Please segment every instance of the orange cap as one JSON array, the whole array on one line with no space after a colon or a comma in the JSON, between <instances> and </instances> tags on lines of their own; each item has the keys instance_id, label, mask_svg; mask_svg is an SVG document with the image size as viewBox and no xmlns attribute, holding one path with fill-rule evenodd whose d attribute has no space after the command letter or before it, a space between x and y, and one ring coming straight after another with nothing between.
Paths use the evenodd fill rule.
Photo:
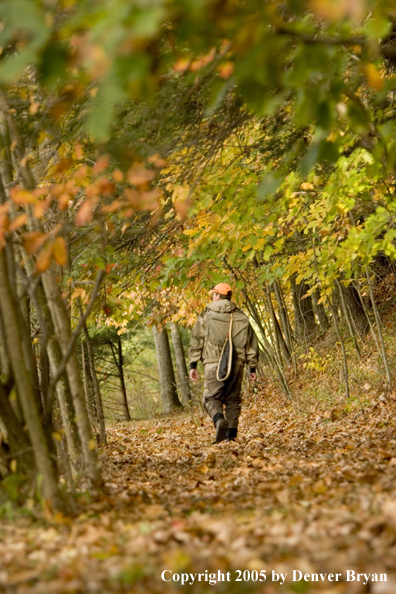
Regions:
<instances>
[{"instance_id":1,"label":"orange cap","mask_svg":"<svg viewBox=\"0 0 396 594\"><path fill-rule=\"evenodd\" d=\"M227 295L228 293L232 293L232 289L228 284L224 283L218 283L214 288L209 291L209 294L212 294L213 292L217 292L222 295Z\"/></svg>"}]
</instances>

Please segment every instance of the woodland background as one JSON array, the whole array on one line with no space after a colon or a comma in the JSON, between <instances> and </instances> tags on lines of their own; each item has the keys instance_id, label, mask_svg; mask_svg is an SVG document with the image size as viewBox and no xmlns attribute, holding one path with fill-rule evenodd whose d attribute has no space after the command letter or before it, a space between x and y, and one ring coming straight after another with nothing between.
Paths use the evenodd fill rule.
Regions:
<instances>
[{"instance_id":1,"label":"woodland background","mask_svg":"<svg viewBox=\"0 0 396 594\"><path fill-rule=\"evenodd\" d=\"M0 4L0 506L3 536L0 584L17 592L157 591L158 567L185 568L271 568L368 568L389 573L388 585L339 584L334 592L394 592L396 559L394 420L395 315L396 9L391 0L287 0L283 2L226 0L3 0ZM235 287L235 301L249 313L261 346L258 385L245 387L246 404L238 444L210 447L210 423L200 407L201 387L189 384L186 362L189 332L215 283L227 281ZM321 587L298 583L289 587L299 592ZM249 585L270 592L276 585Z\"/></svg>"}]
</instances>

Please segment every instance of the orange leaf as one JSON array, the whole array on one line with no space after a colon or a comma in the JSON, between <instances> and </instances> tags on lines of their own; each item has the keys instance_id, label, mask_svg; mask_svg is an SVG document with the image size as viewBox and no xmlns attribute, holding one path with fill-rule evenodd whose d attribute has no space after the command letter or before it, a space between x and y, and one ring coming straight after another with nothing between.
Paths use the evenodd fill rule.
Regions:
<instances>
[{"instance_id":1,"label":"orange leaf","mask_svg":"<svg viewBox=\"0 0 396 594\"><path fill-rule=\"evenodd\" d=\"M31 204L35 202L36 198L31 191L25 189L20 186L16 186L11 188L9 192L12 200L17 204Z\"/></svg>"},{"instance_id":2,"label":"orange leaf","mask_svg":"<svg viewBox=\"0 0 396 594\"><path fill-rule=\"evenodd\" d=\"M41 219L44 214L47 210L50 204L52 199L52 195L48 195L46 199L44 200L37 201L34 205L33 209L33 213L36 218Z\"/></svg>"},{"instance_id":3,"label":"orange leaf","mask_svg":"<svg viewBox=\"0 0 396 594\"><path fill-rule=\"evenodd\" d=\"M92 220L93 216L93 212L96 205L98 201L98 198L92 198L85 201L80 207L77 212L75 219L75 224L78 226L82 226L88 223Z\"/></svg>"},{"instance_id":4,"label":"orange leaf","mask_svg":"<svg viewBox=\"0 0 396 594\"><path fill-rule=\"evenodd\" d=\"M188 68L191 62L190 58L180 58L173 66L173 70L176 72L185 72Z\"/></svg>"},{"instance_id":5,"label":"orange leaf","mask_svg":"<svg viewBox=\"0 0 396 594\"><path fill-rule=\"evenodd\" d=\"M100 173L106 169L108 165L110 160L108 155L102 155L96 162L93 168L93 173L96 175Z\"/></svg>"},{"instance_id":6,"label":"orange leaf","mask_svg":"<svg viewBox=\"0 0 396 594\"><path fill-rule=\"evenodd\" d=\"M167 165L167 161L165 159L161 158L159 154L157 153L148 158L148 162L152 164L156 167L158 168L162 168L166 166Z\"/></svg>"},{"instance_id":7,"label":"orange leaf","mask_svg":"<svg viewBox=\"0 0 396 594\"><path fill-rule=\"evenodd\" d=\"M36 271L39 272L43 272L49 268L51 260L52 245L48 245L40 251L37 257L36 262Z\"/></svg>"},{"instance_id":8,"label":"orange leaf","mask_svg":"<svg viewBox=\"0 0 396 594\"><path fill-rule=\"evenodd\" d=\"M64 193L57 197L58 201L58 210L62 211L66 209L68 206L69 202L71 199L70 195L66 193Z\"/></svg>"},{"instance_id":9,"label":"orange leaf","mask_svg":"<svg viewBox=\"0 0 396 594\"><path fill-rule=\"evenodd\" d=\"M68 157L64 157L59 160L55 165L53 173L56 174L60 174L66 172L73 164L73 163L72 159Z\"/></svg>"},{"instance_id":10,"label":"orange leaf","mask_svg":"<svg viewBox=\"0 0 396 594\"><path fill-rule=\"evenodd\" d=\"M115 187L113 183L107 178L106 177L102 177L97 180L95 186L96 184L97 192L100 194L107 197L113 194Z\"/></svg>"},{"instance_id":11,"label":"orange leaf","mask_svg":"<svg viewBox=\"0 0 396 594\"><path fill-rule=\"evenodd\" d=\"M39 250L47 238L47 234L42 233L38 231L34 231L32 232L28 232L23 235L22 238L25 250L30 255L34 254L35 252Z\"/></svg>"},{"instance_id":12,"label":"orange leaf","mask_svg":"<svg viewBox=\"0 0 396 594\"><path fill-rule=\"evenodd\" d=\"M134 190L127 188L125 191L125 196L131 206L137 210L146 211L151 211L156 209L159 205L159 200L163 194L159 188L155 188L154 190L140 193Z\"/></svg>"},{"instance_id":13,"label":"orange leaf","mask_svg":"<svg viewBox=\"0 0 396 594\"><path fill-rule=\"evenodd\" d=\"M63 237L57 237L54 241L52 245L52 254L56 263L61 266L65 265L67 261L67 251L64 239Z\"/></svg>"},{"instance_id":14,"label":"orange leaf","mask_svg":"<svg viewBox=\"0 0 396 594\"><path fill-rule=\"evenodd\" d=\"M115 212L120 210L124 205L120 200L114 200L114 201L107 205L102 206L101 208L101 212L104 213L110 213Z\"/></svg>"},{"instance_id":15,"label":"orange leaf","mask_svg":"<svg viewBox=\"0 0 396 594\"><path fill-rule=\"evenodd\" d=\"M80 142L76 142L74 149L74 152L75 156L78 160L82 160L84 156L84 152L82 144Z\"/></svg>"},{"instance_id":16,"label":"orange leaf","mask_svg":"<svg viewBox=\"0 0 396 594\"><path fill-rule=\"evenodd\" d=\"M124 176L121 170L117 169L115 170L114 170L112 174L113 178L116 182L122 182L124 178Z\"/></svg>"},{"instance_id":17,"label":"orange leaf","mask_svg":"<svg viewBox=\"0 0 396 594\"><path fill-rule=\"evenodd\" d=\"M27 222L28 218L26 214L21 214L16 217L10 224L8 230L11 232L16 230L22 226Z\"/></svg>"},{"instance_id":18,"label":"orange leaf","mask_svg":"<svg viewBox=\"0 0 396 594\"><path fill-rule=\"evenodd\" d=\"M234 64L231 62L226 62L218 67L218 71L220 76L225 80L229 78L233 72L234 70Z\"/></svg>"},{"instance_id":19,"label":"orange leaf","mask_svg":"<svg viewBox=\"0 0 396 594\"><path fill-rule=\"evenodd\" d=\"M155 172L151 170L147 169L141 164L136 163L128 170L128 181L132 184L139 187L147 185L155 176Z\"/></svg>"}]
</instances>

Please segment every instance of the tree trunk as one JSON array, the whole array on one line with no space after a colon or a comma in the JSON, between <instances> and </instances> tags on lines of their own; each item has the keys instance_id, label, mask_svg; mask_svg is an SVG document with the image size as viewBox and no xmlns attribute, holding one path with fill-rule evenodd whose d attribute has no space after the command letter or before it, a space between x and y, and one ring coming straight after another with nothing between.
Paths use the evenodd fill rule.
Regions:
<instances>
[{"instance_id":1,"label":"tree trunk","mask_svg":"<svg viewBox=\"0 0 396 594\"><path fill-rule=\"evenodd\" d=\"M295 274L291 278L293 302L295 318L295 335L298 342L306 342L315 331L316 328L314 314L311 295L306 296L309 286L305 282L295 283Z\"/></svg>"},{"instance_id":2,"label":"tree trunk","mask_svg":"<svg viewBox=\"0 0 396 594\"><path fill-rule=\"evenodd\" d=\"M118 353L118 361L117 366L119 375L121 391L122 395L122 401L124 412L125 417L127 421L131 420L128 403L126 388L125 384L124 369L124 362L122 348L122 344L121 337L119 336L117 337Z\"/></svg>"},{"instance_id":3,"label":"tree trunk","mask_svg":"<svg viewBox=\"0 0 396 594\"><path fill-rule=\"evenodd\" d=\"M282 361L282 354L286 365L289 365L291 361L290 353L283 335L274 309L271 297L271 292L269 287L265 287L264 290L266 295L267 303L272 323L275 340L278 356L280 361Z\"/></svg>"},{"instance_id":4,"label":"tree trunk","mask_svg":"<svg viewBox=\"0 0 396 594\"><path fill-rule=\"evenodd\" d=\"M180 409L182 407L177 394L176 383L169 344L168 334L165 327L160 333L154 325L152 332L154 337L159 375L160 386L164 412L167 413Z\"/></svg>"},{"instance_id":5,"label":"tree trunk","mask_svg":"<svg viewBox=\"0 0 396 594\"><path fill-rule=\"evenodd\" d=\"M12 296L9 284L6 257L4 250L0 254L0 309L5 331L7 348L25 420L27 424L30 438L32 444L38 472L43 476L43 497L49 499L55 507L61 507L61 501L58 490L58 483L56 470L51 458L46 436L40 418L38 406L38 396L34 391L35 383L29 372L29 368L25 361L25 353L22 346L23 337L17 311Z\"/></svg>"},{"instance_id":6,"label":"tree trunk","mask_svg":"<svg viewBox=\"0 0 396 594\"><path fill-rule=\"evenodd\" d=\"M337 278L336 280L336 285L339 292L342 309L349 331L350 335L352 339L359 359L361 359L361 354L359 346L357 341L356 330L355 332L353 321L350 314L349 310L346 305L344 293L344 288L341 284Z\"/></svg>"},{"instance_id":7,"label":"tree trunk","mask_svg":"<svg viewBox=\"0 0 396 594\"><path fill-rule=\"evenodd\" d=\"M286 342L290 353L293 351L293 339L291 326L287 309L283 296L281 288L278 279L273 284L274 289L278 304L280 320L281 325Z\"/></svg>"},{"instance_id":8,"label":"tree trunk","mask_svg":"<svg viewBox=\"0 0 396 594\"><path fill-rule=\"evenodd\" d=\"M312 295L314 311L319 322L321 330L325 332L329 329L330 325L323 303L317 303L320 297L320 293L317 288Z\"/></svg>"},{"instance_id":9,"label":"tree trunk","mask_svg":"<svg viewBox=\"0 0 396 594\"><path fill-rule=\"evenodd\" d=\"M18 468L27 473L36 473L36 465L32 445L27 434L24 430L23 424L19 421L10 402L4 386L0 383L0 418L4 428L8 444L10 448L10 452L18 462Z\"/></svg>"},{"instance_id":10,"label":"tree trunk","mask_svg":"<svg viewBox=\"0 0 396 594\"><path fill-rule=\"evenodd\" d=\"M189 375L187 369L184 350L178 326L175 322L170 324L172 340L174 347L176 361L176 365L178 381L178 389L184 404L186 405L191 399L191 393L189 383Z\"/></svg>"},{"instance_id":11,"label":"tree trunk","mask_svg":"<svg viewBox=\"0 0 396 594\"><path fill-rule=\"evenodd\" d=\"M91 395L91 390L89 373L89 369L88 358L86 352L86 345L84 341L81 342L82 365L84 390L88 413L92 428L94 425L94 416L92 408Z\"/></svg>"},{"instance_id":12,"label":"tree trunk","mask_svg":"<svg viewBox=\"0 0 396 594\"><path fill-rule=\"evenodd\" d=\"M94 440L92 438L84 395L84 389L82 383L80 370L75 350L73 350L66 367L71 393L76 414L76 422L78 429L81 442L86 473L87 477L95 484L101 483L97 453ZM68 313L57 283L51 270L47 270L42 276L44 288L61 348L63 357L67 351L68 345L71 338Z\"/></svg>"},{"instance_id":13,"label":"tree trunk","mask_svg":"<svg viewBox=\"0 0 396 594\"><path fill-rule=\"evenodd\" d=\"M80 456L81 445L79 438L75 421L75 412L67 376L65 372L60 378L57 384L56 389L61 415L63 427L65 433L67 445L72 463L76 465ZM37 286L32 299L34 298L37 314L41 328L43 338L46 337L46 346L49 364L52 374L55 375L62 361L62 355L59 343L55 334L55 329L51 314L45 294L42 282L40 281ZM25 259L26 270L29 276L34 275L34 266L30 259ZM47 397L48 391L47 385L46 400L46 411L49 416L52 414L53 403L49 401Z\"/></svg>"},{"instance_id":14,"label":"tree trunk","mask_svg":"<svg viewBox=\"0 0 396 594\"><path fill-rule=\"evenodd\" d=\"M362 304L358 293L355 287L351 283L346 287L344 287L344 297L346 306L353 320L355 327L361 338L365 337L368 331L369 327L368 321Z\"/></svg>"},{"instance_id":15,"label":"tree trunk","mask_svg":"<svg viewBox=\"0 0 396 594\"><path fill-rule=\"evenodd\" d=\"M93 390L99 424L99 430L100 442L105 445L107 443L106 434L105 422L102 401L99 385L96 373L93 349L91 341L86 323L84 323L83 328L85 339L88 357L90 372L93 386ZM82 310L80 310L80 314L82 315Z\"/></svg>"}]
</instances>

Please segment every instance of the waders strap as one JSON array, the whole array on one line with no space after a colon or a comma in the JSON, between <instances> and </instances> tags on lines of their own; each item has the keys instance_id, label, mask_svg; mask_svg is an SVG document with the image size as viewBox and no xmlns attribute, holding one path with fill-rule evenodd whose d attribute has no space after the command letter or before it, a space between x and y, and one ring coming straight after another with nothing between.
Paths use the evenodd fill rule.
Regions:
<instances>
[{"instance_id":1,"label":"waders strap","mask_svg":"<svg viewBox=\"0 0 396 594\"><path fill-rule=\"evenodd\" d=\"M216 377L218 381L223 381L227 380L230 375L232 367L233 348L232 337L233 314L231 312L228 333L227 337L223 345L219 360L219 361L216 373ZM227 341L229 341L229 353L227 373L224 378L219 378L219 369L223 354L225 348L227 344Z\"/></svg>"}]
</instances>

